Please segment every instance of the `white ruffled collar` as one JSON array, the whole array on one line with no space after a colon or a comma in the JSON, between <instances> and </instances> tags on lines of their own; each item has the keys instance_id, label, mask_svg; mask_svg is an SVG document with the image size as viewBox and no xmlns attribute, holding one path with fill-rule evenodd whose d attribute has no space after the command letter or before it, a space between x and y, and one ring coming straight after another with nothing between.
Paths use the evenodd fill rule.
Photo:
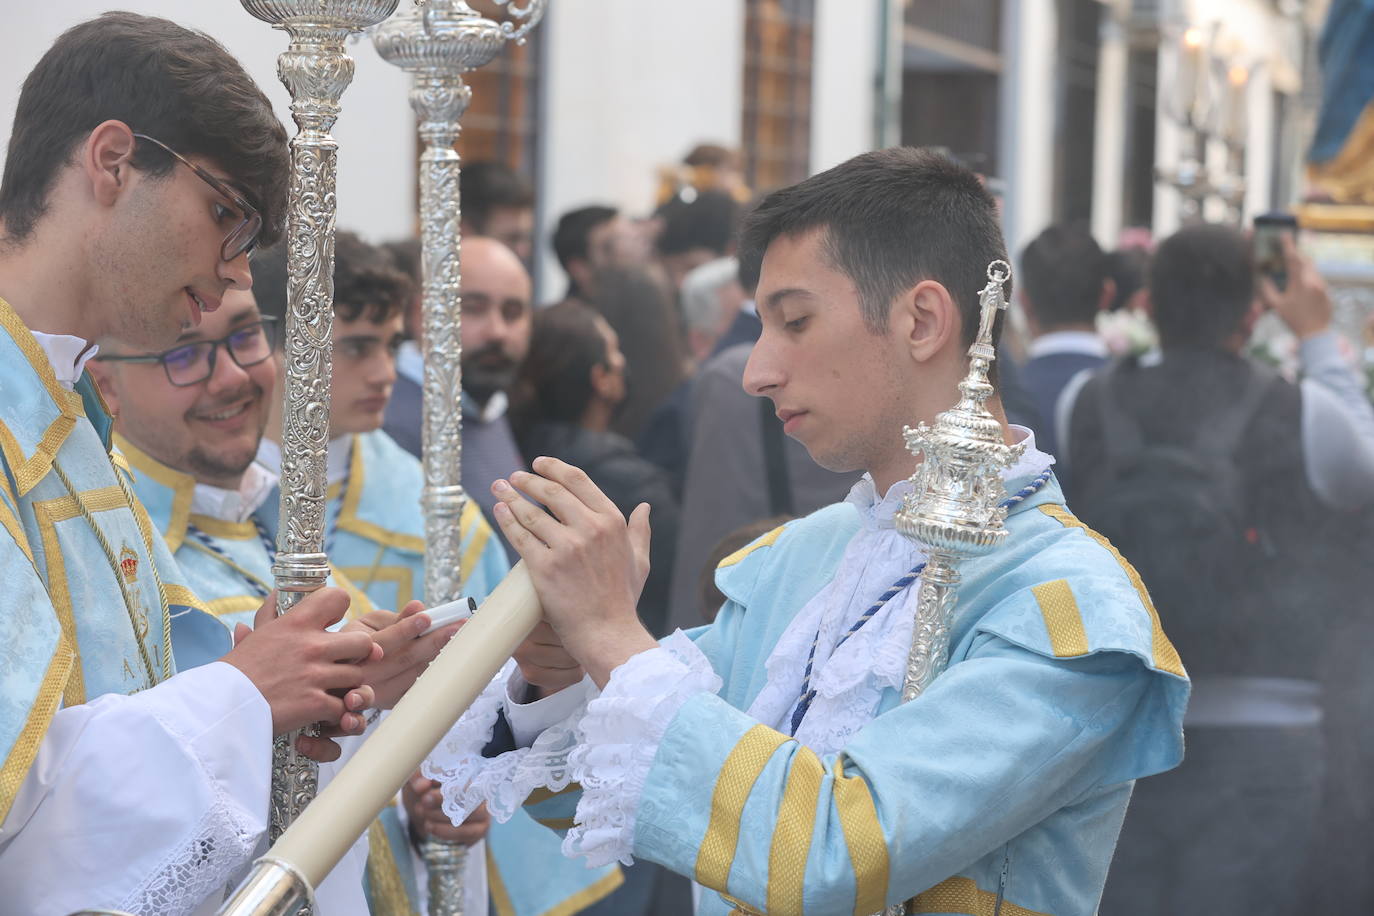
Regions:
<instances>
[{"instance_id":1,"label":"white ruffled collar","mask_svg":"<svg viewBox=\"0 0 1374 916\"><path fill-rule=\"evenodd\" d=\"M862 525L849 542L831 580L797 613L766 659L767 682L750 707L749 713L763 723L790 733L790 719L799 696L812 646L816 646L810 685L817 695L794 737L818 753L836 753L875 715L885 689L901 689L912 632L919 580L886 604L862 627L835 649L842 634L898 579L926 558L919 546L896 531L892 519L911 486L909 479L898 481L879 499L872 477L866 474L852 488L846 500L858 512ZM1018 462L1002 474L1005 481L1018 481L1037 476L1053 463L1053 457L1035 448L1033 433L1024 427L1013 427L1027 447Z\"/></svg>"}]
</instances>

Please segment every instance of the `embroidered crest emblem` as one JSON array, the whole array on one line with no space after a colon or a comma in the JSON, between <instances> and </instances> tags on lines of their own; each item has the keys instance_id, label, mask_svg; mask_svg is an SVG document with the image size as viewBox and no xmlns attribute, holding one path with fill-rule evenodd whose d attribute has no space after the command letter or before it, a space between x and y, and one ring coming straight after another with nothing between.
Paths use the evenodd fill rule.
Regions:
<instances>
[{"instance_id":1,"label":"embroidered crest emblem","mask_svg":"<svg viewBox=\"0 0 1374 916\"><path fill-rule=\"evenodd\" d=\"M139 558L136 552L126 545L120 551L119 567L126 583L133 583L137 581Z\"/></svg>"}]
</instances>

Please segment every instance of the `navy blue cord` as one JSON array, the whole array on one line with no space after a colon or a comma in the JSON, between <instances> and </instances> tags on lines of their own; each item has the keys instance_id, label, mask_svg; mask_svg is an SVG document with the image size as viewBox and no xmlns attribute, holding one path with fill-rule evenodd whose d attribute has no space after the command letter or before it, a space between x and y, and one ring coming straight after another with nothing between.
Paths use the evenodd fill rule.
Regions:
<instances>
[{"instance_id":1,"label":"navy blue cord","mask_svg":"<svg viewBox=\"0 0 1374 916\"><path fill-rule=\"evenodd\" d=\"M841 637L832 651L832 655L856 632L862 627L887 603L906 589L917 580L926 566L924 561L896 580L860 618ZM801 695L792 716L790 734L794 736L817 694L816 690L809 688L820 634L819 628L810 651L804 674ZM1001 508L1009 508L1023 501L1043 487L1052 478L1052 471L1047 469L1028 485L1002 502Z\"/></svg>"}]
</instances>

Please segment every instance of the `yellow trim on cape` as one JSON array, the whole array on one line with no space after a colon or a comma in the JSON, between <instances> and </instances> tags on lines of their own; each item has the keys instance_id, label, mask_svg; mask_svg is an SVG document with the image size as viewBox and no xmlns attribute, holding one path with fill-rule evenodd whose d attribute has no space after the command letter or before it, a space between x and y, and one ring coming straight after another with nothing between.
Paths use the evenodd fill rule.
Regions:
<instances>
[{"instance_id":1,"label":"yellow trim on cape","mask_svg":"<svg viewBox=\"0 0 1374 916\"><path fill-rule=\"evenodd\" d=\"M260 608L266 599L253 595L239 595L237 596L227 596L205 602L204 608L207 612L216 617L251 610L255 611Z\"/></svg>"},{"instance_id":2,"label":"yellow trim on cape","mask_svg":"<svg viewBox=\"0 0 1374 916\"><path fill-rule=\"evenodd\" d=\"M625 879L619 866L592 884L536 916L572 916L600 901L620 887ZM486 860L489 891L498 916L516 916L516 911L501 877L493 853L488 845Z\"/></svg>"},{"instance_id":3,"label":"yellow trim on cape","mask_svg":"<svg viewBox=\"0 0 1374 916\"><path fill-rule=\"evenodd\" d=\"M0 823L7 817L19 789L28 773L47 729L61 702L67 680L73 670L79 670L76 654L65 635L61 633L24 726L0 769Z\"/></svg>"},{"instance_id":4,"label":"yellow trim on cape","mask_svg":"<svg viewBox=\"0 0 1374 916\"><path fill-rule=\"evenodd\" d=\"M466 503L460 516L460 542L471 535L471 539L460 560L460 576L465 583L476 567L492 535L492 529L485 519L476 503L469 499Z\"/></svg>"},{"instance_id":5,"label":"yellow trim on cape","mask_svg":"<svg viewBox=\"0 0 1374 916\"><path fill-rule=\"evenodd\" d=\"M1032 590L1041 611L1055 657L1076 657L1088 654L1090 649L1079 606L1067 580L1059 579L1033 586Z\"/></svg>"},{"instance_id":6,"label":"yellow trim on cape","mask_svg":"<svg viewBox=\"0 0 1374 916\"><path fill-rule=\"evenodd\" d=\"M721 768L713 794L710 819L700 847L695 869L697 883L721 892L728 890L728 879L737 851L743 809L755 784L775 751L788 740L783 734L760 724L750 728L730 752Z\"/></svg>"},{"instance_id":7,"label":"yellow trim on cape","mask_svg":"<svg viewBox=\"0 0 1374 916\"><path fill-rule=\"evenodd\" d=\"M4 499L0 499L0 524L11 536L19 548L28 559L31 564L35 564L34 556L21 522L17 514ZM1 474L0 479L4 479Z\"/></svg>"},{"instance_id":8,"label":"yellow trim on cape","mask_svg":"<svg viewBox=\"0 0 1374 916\"><path fill-rule=\"evenodd\" d=\"M350 596L350 606L344 620L352 620L371 612L375 608L367 595L352 582L350 578L339 569L330 565L331 572L335 579L337 587L343 588Z\"/></svg>"},{"instance_id":9,"label":"yellow trim on cape","mask_svg":"<svg viewBox=\"0 0 1374 916\"><path fill-rule=\"evenodd\" d=\"M847 777L844 771L844 755L836 757L833 767L833 792L837 813L846 842L856 883L855 916L870 916L884 909L890 870L889 852L868 783L859 776Z\"/></svg>"},{"instance_id":10,"label":"yellow trim on cape","mask_svg":"<svg viewBox=\"0 0 1374 916\"><path fill-rule=\"evenodd\" d=\"M818 756L809 748L800 745L793 757L784 792L780 801L770 848L766 896L768 913L772 916L803 916L806 866L815 830L818 801L825 770Z\"/></svg>"},{"instance_id":11,"label":"yellow trim on cape","mask_svg":"<svg viewBox=\"0 0 1374 916\"><path fill-rule=\"evenodd\" d=\"M252 521L234 522L209 516L194 514L189 517L188 521L193 524L200 530L211 537L232 540L255 540L259 537L257 528Z\"/></svg>"},{"instance_id":12,"label":"yellow trim on cape","mask_svg":"<svg viewBox=\"0 0 1374 916\"><path fill-rule=\"evenodd\" d=\"M63 501L58 499L33 503L33 509L43 548L48 575L46 585L49 598L57 615L63 638L73 654L74 662L71 672L64 680L63 703L68 706L81 705L86 698L79 642L77 638L71 597L65 570L65 563L49 503Z\"/></svg>"},{"instance_id":13,"label":"yellow trim on cape","mask_svg":"<svg viewBox=\"0 0 1374 916\"><path fill-rule=\"evenodd\" d=\"M395 611L399 612L409 601L418 596L414 592L414 575L410 568L399 565L385 565L374 567L363 567L357 566L335 567L336 571L350 578L356 583L362 583L359 587L364 593L374 585L380 583L393 583L397 588L397 598Z\"/></svg>"},{"instance_id":14,"label":"yellow trim on cape","mask_svg":"<svg viewBox=\"0 0 1374 916\"><path fill-rule=\"evenodd\" d=\"M1066 527L1078 528L1111 553L1123 569L1149 614L1152 626L1152 664L1157 669L1181 678L1188 677L1179 656L1163 629L1159 615L1149 596L1147 589L1136 570L1104 536L1090 528L1061 505L1046 502L1039 507L1041 511Z\"/></svg>"},{"instance_id":15,"label":"yellow trim on cape","mask_svg":"<svg viewBox=\"0 0 1374 916\"><path fill-rule=\"evenodd\" d=\"M909 905L907 912L918 914L936 913L941 914L953 913L970 916L1051 916L1045 913L1028 909L1003 899L999 909L995 893L979 889L973 880L962 876L954 876L918 895Z\"/></svg>"},{"instance_id":16,"label":"yellow trim on cape","mask_svg":"<svg viewBox=\"0 0 1374 916\"><path fill-rule=\"evenodd\" d=\"M177 584L168 584L164 583L162 587L163 598L169 606L180 606L194 608L203 611L207 610L203 602L187 587Z\"/></svg>"},{"instance_id":17,"label":"yellow trim on cape","mask_svg":"<svg viewBox=\"0 0 1374 916\"><path fill-rule=\"evenodd\" d=\"M49 424L31 455L25 455L21 445L4 422L0 420L0 452L14 477L20 496L27 495L48 472L57 453L75 426L76 418L86 415L80 395L63 387L57 380L47 355L7 301L0 297L0 327L12 338L48 393L59 413Z\"/></svg>"},{"instance_id":18,"label":"yellow trim on cape","mask_svg":"<svg viewBox=\"0 0 1374 916\"><path fill-rule=\"evenodd\" d=\"M716 569L722 569L739 563L756 550L770 546L778 539L787 525L781 525L722 560L718 565Z\"/></svg>"},{"instance_id":19,"label":"yellow trim on cape","mask_svg":"<svg viewBox=\"0 0 1374 916\"><path fill-rule=\"evenodd\" d=\"M370 916L418 916L410 904L409 896L385 827L381 820L373 820L368 830L369 853L367 858L366 869L370 887Z\"/></svg>"},{"instance_id":20,"label":"yellow trim on cape","mask_svg":"<svg viewBox=\"0 0 1374 916\"><path fill-rule=\"evenodd\" d=\"M145 474L155 481L173 491L173 500L167 529L161 533L170 551L174 554L181 545L185 537L195 485L194 477L166 466L139 448L116 431L114 438L116 446L136 472Z\"/></svg>"},{"instance_id":21,"label":"yellow trim on cape","mask_svg":"<svg viewBox=\"0 0 1374 916\"><path fill-rule=\"evenodd\" d=\"M350 467L347 488L343 495L343 501L336 525L337 529L351 532L379 544L396 549L424 555L426 545L424 538L391 530L359 518L358 513L365 482L365 468L359 437L355 435L350 446Z\"/></svg>"}]
</instances>

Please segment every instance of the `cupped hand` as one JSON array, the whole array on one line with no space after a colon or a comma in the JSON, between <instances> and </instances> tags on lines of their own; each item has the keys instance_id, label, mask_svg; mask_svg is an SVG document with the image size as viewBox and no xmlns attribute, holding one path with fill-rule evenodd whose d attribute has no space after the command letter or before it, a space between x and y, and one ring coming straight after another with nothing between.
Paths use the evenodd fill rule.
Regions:
<instances>
[{"instance_id":1,"label":"cupped hand","mask_svg":"<svg viewBox=\"0 0 1374 916\"><path fill-rule=\"evenodd\" d=\"M635 607L647 575L650 533L648 504L637 506L627 523L612 501L601 492L582 470L546 456L533 462L534 473L516 472L509 481L497 480L491 488L498 501L493 512L508 540L525 559L548 622L565 648L599 684L603 685L611 670L635 653L657 644L639 622ZM521 493L549 508L546 512Z\"/></svg>"},{"instance_id":2,"label":"cupped hand","mask_svg":"<svg viewBox=\"0 0 1374 916\"><path fill-rule=\"evenodd\" d=\"M258 610L251 632L236 631L236 646L221 660L239 669L258 689L271 708L273 735L279 735L319 721L333 734L356 734L365 726L361 713L375 700L373 690L365 685L364 664L380 659L382 651L367 632L330 632L328 628L342 619L349 606L348 594L339 588L323 588L302 598L286 615L277 616L275 594Z\"/></svg>"},{"instance_id":3,"label":"cupped hand","mask_svg":"<svg viewBox=\"0 0 1374 916\"><path fill-rule=\"evenodd\" d=\"M418 842L430 838L471 846L485 837L490 827L490 816L484 803L475 809L461 825L454 825L442 810L442 795L439 783L428 779L417 772L402 787L402 801L409 820L412 838Z\"/></svg>"}]
</instances>

